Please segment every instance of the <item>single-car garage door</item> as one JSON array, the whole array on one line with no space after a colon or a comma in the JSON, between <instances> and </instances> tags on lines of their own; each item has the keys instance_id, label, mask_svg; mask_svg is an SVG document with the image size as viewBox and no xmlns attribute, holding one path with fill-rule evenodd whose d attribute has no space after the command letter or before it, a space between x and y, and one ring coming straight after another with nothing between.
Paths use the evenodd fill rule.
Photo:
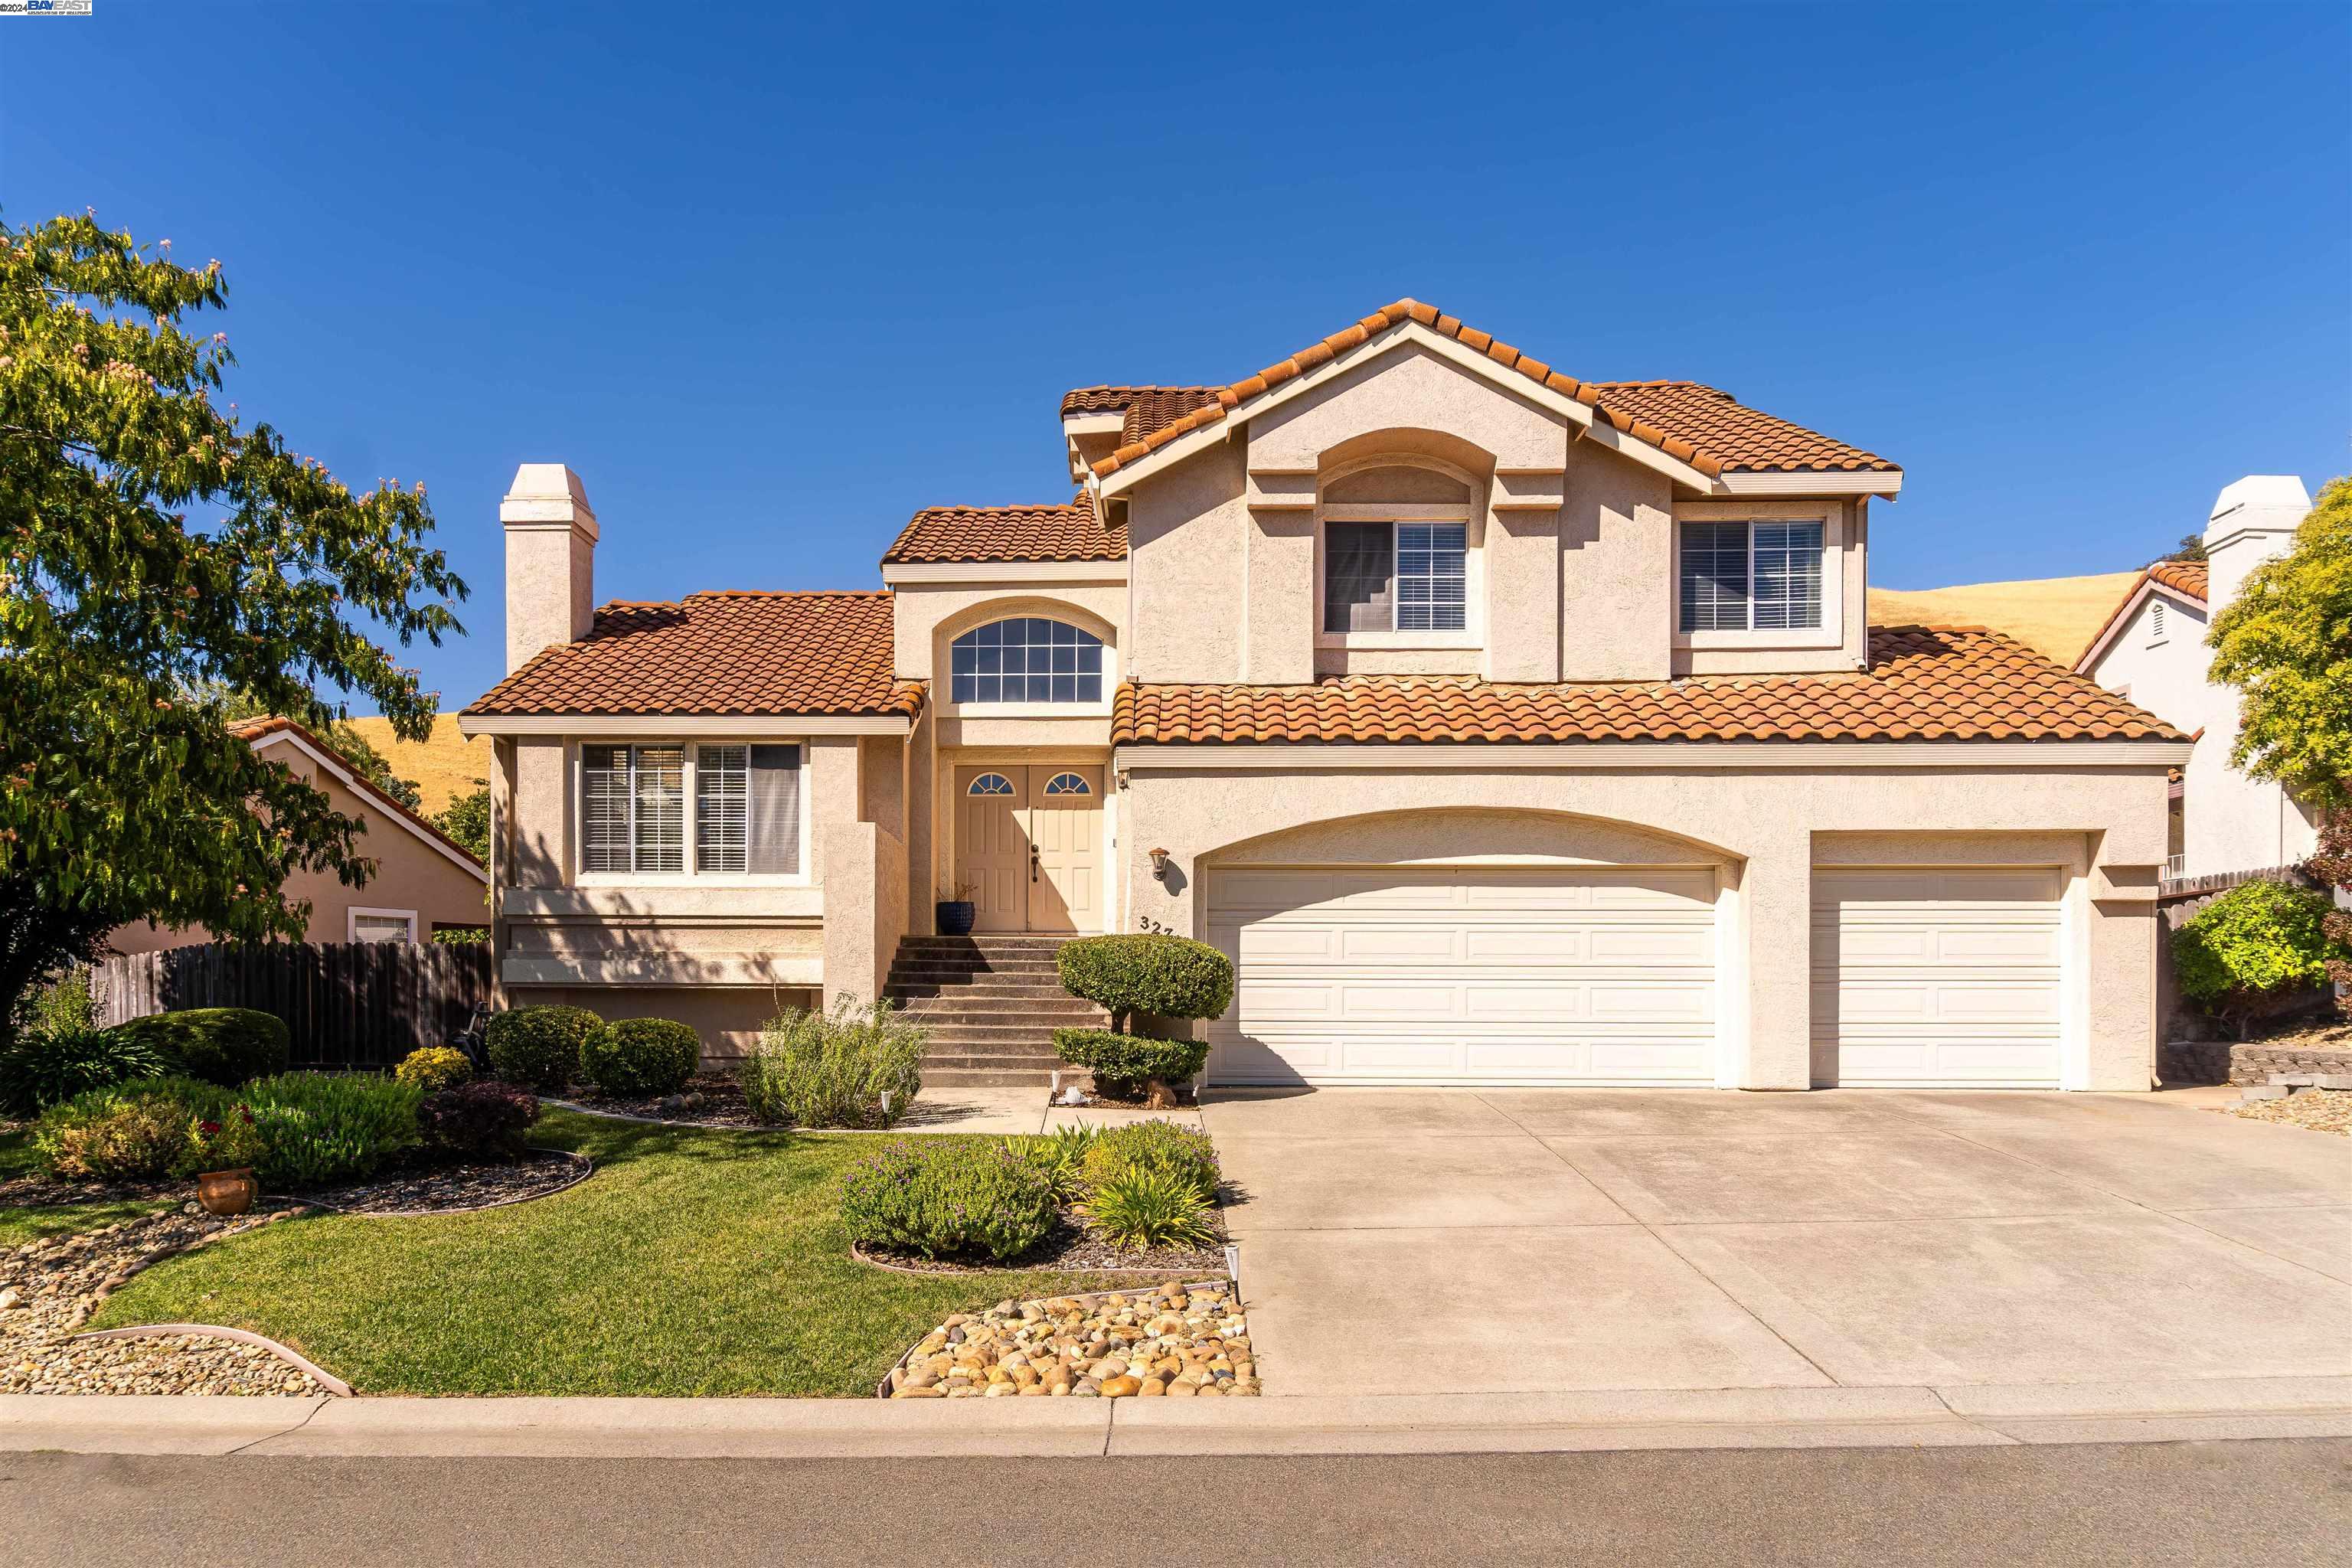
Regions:
<instances>
[{"instance_id":1,"label":"single-car garage door","mask_svg":"<svg viewBox=\"0 0 2352 1568\"><path fill-rule=\"evenodd\" d=\"M1210 873L1208 935L1237 962L1235 1004L1211 1029L1213 1083L1709 1084L1715 1076L1713 868L1355 867L1244 868Z\"/></svg>"},{"instance_id":2,"label":"single-car garage door","mask_svg":"<svg viewBox=\"0 0 2352 1568\"><path fill-rule=\"evenodd\" d=\"M2056 868L1820 868L1814 869L1811 958L1813 1057L1817 1078L1847 1085L1923 1085L2053 1088L2059 1084L2063 932Z\"/></svg>"}]
</instances>

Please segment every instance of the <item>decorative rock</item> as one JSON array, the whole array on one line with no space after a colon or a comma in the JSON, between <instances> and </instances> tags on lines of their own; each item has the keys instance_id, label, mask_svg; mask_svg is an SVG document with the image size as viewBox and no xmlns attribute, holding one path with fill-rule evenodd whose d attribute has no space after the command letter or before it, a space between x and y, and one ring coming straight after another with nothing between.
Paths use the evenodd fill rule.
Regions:
<instances>
[{"instance_id":1,"label":"decorative rock","mask_svg":"<svg viewBox=\"0 0 2352 1568\"><path fill-rule=\"evenodd\" d=\"M1100 1384L1100 1392L1103 1397L1115 1398L1135 1395L1139 1393L1141 1384L1139 1380L1130 1376L1118 1375L1108 1379Z\"/></svg>"},{"instance_id":2,"label":"decorative rock","mask_svg":"<svg viewBox=\"0 0 2352 1568\"><path fill-rule=\"evenodd\" d=\"M929 1397L1198 1397L1256 1392L1256 1377L1243 1318L1227 1282L1160 1286L1149 1294L1116 1290L1090 1296L1001 1301L982 1314L953 1314L915 1344L878 1391L895 1398L919 1388L936 1389Z\"/></svg>"}]
</instances>

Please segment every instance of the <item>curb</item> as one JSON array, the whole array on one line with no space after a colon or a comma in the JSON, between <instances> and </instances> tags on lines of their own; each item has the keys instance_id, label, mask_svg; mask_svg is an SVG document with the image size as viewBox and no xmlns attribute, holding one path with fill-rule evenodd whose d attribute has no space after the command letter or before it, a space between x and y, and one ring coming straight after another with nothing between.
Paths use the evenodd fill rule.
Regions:
<instances>
[{"instance_id":1,"label":"curb","mask_svg":"<svg viewBox=\"0 0 2352 1568\"><path fill-rule=\"evenodd\" d=\"M68 1343L186 1336L199 1336L260 1347L310 1377L331 1395L346 1398L354 1396L351 1386L283 1343L250 1331L224 1326L187 1323L167 1323L88 1331L75 1335ZM200 1395L192 1397L226 1397L220 1395Z\"/></svg>"},{"instance_id":2,"label":"curb","mask_svg":"<svg viewBox=\"0 0 2352 1568\"><path fill-rule=\"evenodd\" d=\"M1493 1394L1272 1395L1251 1401L786 1399L285 1397L0 1395L0 1450L286 1456L682 1458L1097 1458L1265 1454L1326 1455L1578 1452L1655 1449L1967 1447L2352 1436L2352 1376L2196 1380L2143 1384L1643 1390Z\"/></svg>"}]
</instances>

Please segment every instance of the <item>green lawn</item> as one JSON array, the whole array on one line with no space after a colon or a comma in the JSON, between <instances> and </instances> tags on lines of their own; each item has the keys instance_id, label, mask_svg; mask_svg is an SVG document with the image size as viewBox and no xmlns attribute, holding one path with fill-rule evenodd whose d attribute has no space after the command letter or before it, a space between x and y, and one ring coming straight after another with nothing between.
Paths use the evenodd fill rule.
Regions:
<instances>
[{"instance_id":1,"label":"green lawn","mask_svg":"<svg viewBox=\"0 0 2352 1568\"><path fill-rule=\"evenodd\" d=\"M0 1207L0 1253L48 1236L86 1231L173 1206L174 1199L133 1199L29 1207ZM29 1126L11 1128L0 1124L0 1182L33 1173L37 1169Z\"/></svg>"},{"instance_id":2,"label":"green lawn","mask_svg":"<svg viewBox=\"0 0 2352 1568\"><path fill-rule=\"evenodd\" d=\"M535 1129L534 1142L586 1152L599 1165L591 1181L551 1198L483 1214L406 1219L311 1216L281 1222L160 1264L110 1297L92 1328L188 1321L247 1328L290 1343L363 1393L449 1394L867 1395L898 1354L945 1315L1018 1294L1048 1294L1103 1284L1057 1273L929 1277L888 1273L852 1261L834 1203L838 1172L890 1135L814 1136L642 1127L552 1111Z\"/></svg>"}]
</instances>

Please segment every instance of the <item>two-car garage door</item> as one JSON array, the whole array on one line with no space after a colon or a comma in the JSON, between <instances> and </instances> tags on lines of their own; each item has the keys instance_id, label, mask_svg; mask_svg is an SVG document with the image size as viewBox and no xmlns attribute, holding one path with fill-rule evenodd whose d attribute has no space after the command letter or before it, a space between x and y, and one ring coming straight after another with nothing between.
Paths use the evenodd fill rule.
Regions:
<instances>
[{"instance_id":1,"label":"two-car garage door","mask_svg":"<svg viewBox=\"0 0 2352 1568\"><path fill-rule=\"evenodd\" d=\"M1355 867L1232 868L1211 876L1209 936L1237 961L1236 1004L1212 1029L1212 1080L1222 1083L1711 1084L1715 1062L1715 871L1710 868Z\"/></svg>"},{"instance_id":2,"label":"two-car garage door","mask_svg":"<svg viewBox=\"0 0 2352 1568\"><path fill-rule=\"evenodd\" d=\"M1717 1081L1716 872L1712 867L1265 867L1213 870L1208 883L1208 938L1237 960L1235 1005L1211 1027L1211 1080L1223 1084L1340 1083L1705 1085ZM1822 868L1813 872L1811 1010L1815 1081L1859 1085L2056 1087L2059 1081L2063 954L2059 871L2051 868ZM1755 962L1769 963L1769 931Z\"/></svg>"}]
</instances>

